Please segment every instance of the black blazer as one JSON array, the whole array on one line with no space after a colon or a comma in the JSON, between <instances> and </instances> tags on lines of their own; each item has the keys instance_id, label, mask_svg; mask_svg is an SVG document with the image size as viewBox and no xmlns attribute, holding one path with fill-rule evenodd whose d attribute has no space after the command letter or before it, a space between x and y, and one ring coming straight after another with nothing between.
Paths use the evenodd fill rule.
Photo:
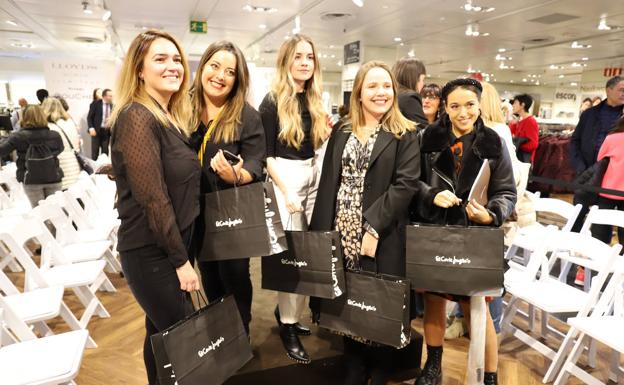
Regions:
<instances>
[{"instance_id":1,"label":"black blazer","mask_svg":"<svg viewBox=\"0 0 624 385\"><path fill-rule=\"evenodd\" d=\"M88 128L94 128L98 135L108 135L108 130L102 127L103 123L102 121L103 113L103 100L100 99L91 103L87 117ZM111 115L113 106L111 104Z\"/></svg>"},{"instance_id":2,"label":"black blazer","mask_svg":"<svg viewBox=\"0 0 624 385\"><path fill-rule=\"evenodd\" d=\"M419 93L412 91L407 92L399 93L398 100L399 108L402 114L408 119L417 123L422 128L427 127L429 123L424 113L423 108L421 95Z\"/></svg>"},{"instance_id":3,"label":"black blazer","mask_svg":"<svg viewBox=\"0 0 624 385\"><path fill-rule=\"evenodd\" d=\"M218 143L211 142L206 148L206 154L204 154L204 160L202 182L202 193L207 193L212 191L216 185L220 189L229 188L233 186L225 182L218 177L211 168L209 160L214 156L219 149L228 151L236 155L240 155L244 160L243 168L250 173L254 181L261 180L264 161L266 157L266 145L265 134L260 115L252 106L246 103L243 109L241 117L241 122L238 128L234 139L231 143L217 142ZM201 124L199 128L191 135L190 141L192 146L196 152L200 150L203 140L205 134L207 129L205 125Z\"/></svg>"},{"instance_id":4,"label":"black blazer","mask_svg":"<svg viewBox=\"0 0 624 385\"><path fill-rule=\"evenodd\" d=\"M363 201L363 220L369 223L378 233L380 237L376 253L376 258L379 272L399 276L405 276L405 227L408 223L408 206L420 183L420 157L418 136L415 131L408 132L398 139L392 134L382 129L379 133L373 148L368 169L365 178ZM341 178L342 166L342 154L351 132L350 124L334 129L328 143L314 209L310 225L310 230L335 230L336 200Z\"/></svg>"}]
</instances>

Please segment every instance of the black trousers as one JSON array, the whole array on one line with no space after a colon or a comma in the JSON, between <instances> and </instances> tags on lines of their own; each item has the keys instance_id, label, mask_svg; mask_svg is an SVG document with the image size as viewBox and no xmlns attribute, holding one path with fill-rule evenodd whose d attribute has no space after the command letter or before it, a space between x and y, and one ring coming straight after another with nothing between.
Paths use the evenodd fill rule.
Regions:
<instances>
[{"instance_id":1,"label":"black trousers","mask_svg":"<svg viewBox=\"0 0 624 385\"><path fill-rule=\"evenodd\" d=\"M220 261L198 261L198 266L201 273L203 287L209 303L227 294L233 295L243 322L247 334L249 334L249 326L251 319L252 291L253 292L249 269L249 258L244 259L240 259Z\"/></svg>"},{"instance_id":2,"label":"black trousers","mask_svg":"<svg viewBox=\"0 0 624 385\"><path fill-rule=\"evenodd\" d=\"M96 136L91 136L91 144L92 160L96 160L100 153L109 155L109 150L110 134L107 132L101 133L103 132L98 131ZM106 129L101 129L104 130Z\"/></svg>"},{"instance_id":3,"label":"black trousers","mask_svg":"<svg viewBox=\"0 0 624 385\"><path fill-rule=\"evenodd\" d=\"M175 269L164 252L154 244L143 248L120 252L122 268L126 279L134 297L146 314L145 321L146 334L144 342L144 361L147 373L149 384L154 385L158 384L155 360L153 354L150 337L151 335L164 330L193 313L193 307L189 293L180 290L180 283Z\"/></svg>"},{"instance_id":4,"label":"black trousers","mask_svg":"<svg viewBox=\"0 0 624 385\"><path fill-rule=\"evenodd\" d=\"M592 236L608 244L611 243L613 227L612 226L604 225L592 225L591 230ZM616 200L600 196L598 196L598 207L601 209L615 209L620 211L624 210L624 200ZM620 244L624 245L624 228L618 226L617 232L618 236L618 240Z\"/></svg>"}]
</instances>

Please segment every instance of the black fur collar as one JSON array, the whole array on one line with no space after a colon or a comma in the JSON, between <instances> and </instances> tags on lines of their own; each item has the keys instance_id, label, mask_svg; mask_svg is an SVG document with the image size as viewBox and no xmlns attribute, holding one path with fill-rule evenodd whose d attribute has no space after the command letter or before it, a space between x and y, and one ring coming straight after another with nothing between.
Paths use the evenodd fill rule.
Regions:
<instances>
[{"instance_id":1,"label":"black fur collar","mask_svg":"<svg viewBox=\"0 0 624 385\"><path fill-rule=\"evenodd\" d=\"M502 148L501 139L495 131L485 126L480 116L475 124L475 131L476 135L472 150L482 159L488 159L499 158L502 154ZM429 153L434 152L439 152L450 146L450 137L449 132L451 125L449 118L445 116L433 124L427 127L423 133L421 145L421 152Z\"/></svg>"}]
</instances>

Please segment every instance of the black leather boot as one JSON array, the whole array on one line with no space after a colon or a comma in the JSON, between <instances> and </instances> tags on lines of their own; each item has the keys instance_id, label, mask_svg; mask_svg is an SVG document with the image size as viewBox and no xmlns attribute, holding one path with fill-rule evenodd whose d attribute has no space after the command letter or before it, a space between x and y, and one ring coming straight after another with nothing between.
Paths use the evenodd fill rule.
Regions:
<instances>
[{"instance_id":1,"label":"black leather boot","mask_svg":"<svg viewBox=\"0 0 624 385\"><path fill-rule=\"evenodd\" d=\"M281 340L289 358L300 363L305 364L309 364L311 361L308 355L300 341L294 324L282 324L279 328Z\"/></svg>"},{"instance_id":2,"label":"black leather boot","mask_svg":"<svg viewBox=\"0 0 624 385\"><path fill-rule=\"evenodd\" d=\"M294 324L296 331L298 335L307 336L311 335L311 333L310 329L302 325L298 322ZM278 306L276 306L274 313L278 326L281 327L282 324Z\"/></svg>"},{"instance_id":3,"label":"black leather boot","mask_svg":"<svg viewBox=\"0 0 624 385\"><path fill-rule=\"evenodd\" d=\"M418 385L440 385L442 382L442 369L441 364L442 360L443 346L436 347L427 345L427 359L422 371L415 384Z\"/></svg>"},{"instance_id":4,"label":"black leather boot","mask_svg":"<svg viewBox=\"0 0 624 385\"><path fill-rule=\"evenodd\" d=\"M495 372L485 372L484 375L484 385L498 385L497 377L497 373Z\"/></svg>"}]
</instances>

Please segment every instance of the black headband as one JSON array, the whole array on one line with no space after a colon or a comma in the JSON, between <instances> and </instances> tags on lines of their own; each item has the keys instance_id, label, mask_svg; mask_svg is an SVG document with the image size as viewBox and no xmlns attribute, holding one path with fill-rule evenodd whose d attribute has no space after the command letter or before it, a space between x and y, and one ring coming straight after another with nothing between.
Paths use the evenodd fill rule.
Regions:
<instances>
[{"instance_id":1,"label":"black headband","mask_svg":"<svg viewBox=\"0 0 624 385\"><path fill-rule=\"evenodd\" d=\"M441 91L441 96L442 100L446 101L448 94L458 87L465 86L473 86L481 93L483 89L481 83L475 79L469 78L461 78L452 80L445 84Z\"/></svg>"}]
</instances>

